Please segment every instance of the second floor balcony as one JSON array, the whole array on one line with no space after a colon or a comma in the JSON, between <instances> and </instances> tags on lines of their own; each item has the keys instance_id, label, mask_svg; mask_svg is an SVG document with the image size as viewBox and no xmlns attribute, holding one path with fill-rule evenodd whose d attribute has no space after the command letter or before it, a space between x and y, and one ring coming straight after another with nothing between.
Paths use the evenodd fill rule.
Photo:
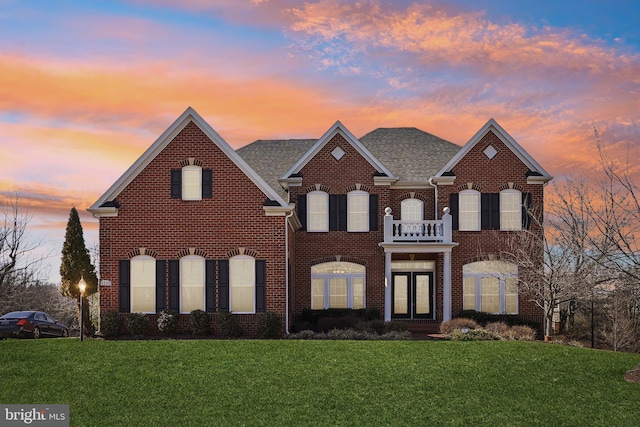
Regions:
<instances>
[{"instance_id":1,"label":"second floor balcony","mask_svg":"<svg viewBox=\"0 0 640 427\"><path fill-rule=\"evenodd\" d=\"M386 208L384 220L384 243L423 243L427 244L432 243L452 243L452 219L448 208L444 208L444 213L441 220L427 220L417 221L395 220L392 214L391 208Z\"/></svg>"}]
</instances>

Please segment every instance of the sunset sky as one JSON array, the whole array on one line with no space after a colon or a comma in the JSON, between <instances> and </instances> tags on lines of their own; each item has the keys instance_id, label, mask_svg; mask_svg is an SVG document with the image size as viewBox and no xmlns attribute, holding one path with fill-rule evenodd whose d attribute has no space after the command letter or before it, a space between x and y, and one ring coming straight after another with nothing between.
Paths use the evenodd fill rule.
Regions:
<instances>
[{"instance_id":1,"label":"sunset sky","mask_svg":"<svg viewBox=\"0 0 640 427\"><path fill-rule=\"evenodd\" d=\"M187 107L191 106L235 149L260 138L318 138L339 119L357 138L378 127L414 126L463 146L492 116L557 180L566 175L596 173L595 126L606 145L637 160L640 147L640 1L483 0L420 1L264 0L242 1L198 0L64 1L0 0L0 198L3 206L19 198L20 210L30 216L29 239L42 241L42 250L51 254L45 275L57 283L60 255L70 208L75 205L81 216L88 248L97 246L97 221L86 211Z\"/></svg>"}]
</instances>

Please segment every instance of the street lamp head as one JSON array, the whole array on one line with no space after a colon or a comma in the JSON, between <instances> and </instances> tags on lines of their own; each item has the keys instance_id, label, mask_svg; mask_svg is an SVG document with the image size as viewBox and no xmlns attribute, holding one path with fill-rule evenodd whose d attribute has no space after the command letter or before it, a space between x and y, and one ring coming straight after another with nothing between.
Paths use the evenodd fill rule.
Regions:
<instances>
[{"instance_id":1,"label":"street lamp head","mask_svg":"<svg viewBox=\"0 0 640 427\"><path fill-rule=\"evenodd\" d=\"M84 294L87 284L83 277L79 280L78 286L81 294Z\"/></svg>"}]
</instances>

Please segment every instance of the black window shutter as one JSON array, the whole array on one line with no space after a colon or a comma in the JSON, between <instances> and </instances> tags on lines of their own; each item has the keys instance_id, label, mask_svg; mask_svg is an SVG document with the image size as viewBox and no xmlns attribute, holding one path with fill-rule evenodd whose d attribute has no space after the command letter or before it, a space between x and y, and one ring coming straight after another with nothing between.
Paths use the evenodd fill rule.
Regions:
<instances>
[{"instance_id":1,"label":"black window shutter","mask_svg":"<svg viewBox=\"0 0 640 427\"><path fill-rule=\"evenodd\" d=\"M338 229L343 231L347 230L347 194L341 194L337 196L338 204Z\"/></svg>"},{"instance_id":2,"label":"black window shutter","mask_svg":"<svg viewBox=\"0 0 640 427\"><path fill-rule=\"evenodd\" d=\"M298 213L298 217L301 223L301 230L306 231L307 225L307 202L306 195L298 195L297 200Z\"/></svg>"},{"instance_id":3,"label":"black window shutter","mask_svg":"<svg viewBox=\"0 0 640 427\"><path fill-rule=\"evenodd\" d=\"M266 312L266 260L255 260L255 274L256 312Z\"/></svg>"},{"instance_id":4,"label":"black window shutter","mask_svg":"<svg viewBox=\"0 0 640 427\"><path fill-rule=\"evenodd\" d=\"M212 198L212 190L213 180L212 169L202 169L202 199Z\"/></svg>"},{"instance_id":5,"label":"black window shutter","mask_svg":"<svg viewBox=\"0 0 640 427\"><path fill-rule=\"evenodd\" d=\"M169 308L176 311L179 311L179 260L168 260L169 270Z\"/></svg>"},{"instance_id":6,"label":"black window shutter","mask_svg":"<svg viewBox=\"0 0 640 427\"><path fill-rule=\"evenodd\" d=\"M491 217L491 223L490 228L494 230L500 230L500 193L490 193Z\"/></svg>"},{"instance_id":7,"label":"black window shutter","mask_svg":"<svg viewBox=\"0 0 640 427\"><path fill-rule=\"evenodd\" d=\"M451 193L449 199L449 203L450 213L452 217L452 230L459 230L459 193Z\"/></svg>"},{"instance_id":8,"label":"black window shutter","mask_svg":"<svg viewBox=\"0 0 640 427\"><path fill-rule=\"evenodd\" d=\"M182 176L182 171L179 169L171 170L171 198L181 198L182 182L181 184Z\"/></svg>"},{"instance_id":9,"label":"black window shutter","mask_svg":"<svg viewBox=\"0 0 640 427\"><path fill-rule=\"evenodd\" d=\"M481 230L487 230L491 229L491 202L490 193L481 193Z\"/></svg>"},{"instance_id":10,"label":"black window shutter","mask_svg":"<svg viewBox=\"0 0 640 427\"><path fill-rule=\"evenodd\" d=\"M229 260L219 260L218 263L218 304L219 310L229 310Z\"/></svg>"},{"instance_id":11,"label":"black window shutter","mask_svg":"<svg viewBox=\"0 0 640 427\"><path fill-rule=\"evenodd\" d=\"M338 218L339 220L338 211L338 195L331 194L333 195L329 195L329 231L338 231Z\"/></svg>"},{"instance_id":12,"label":"black window shutter","mask_svg":"<svg viewBox=\"0 0 640 427\"><path fill-rule=\"evenodd\" d=\"M157 260L156 263L156 312L158 312L165 309L166 291L166 261L162 260Z\"/></svg>"},{"instance_id":13,"label":"black window shutter","mask_svg":"<svg viewBox=\"0 0 640 427\"><path fill-rule=\"evenodd\" d=\"M531 225L531 193L522 193L522 229L530 229Z\"/></svg>"},{"instance_id":14,"label":"black window shutter","mask_svg":"<svg viewBox=\"0 0 640 427\"><path fill-rule=\"evenodd\" d=\"M119 260L119 311L125 313L130 312L130 260Z\"/></svg>"},{"instance_id":15,"label":"black window shutter","mask_svg":"<svg viewBox=\"0 0 640 427\"><path fill-rule=\"evenodd\" d=\"M378 195L374 194L370 194L369 199L369 231L378 231Z\"/></svg>"},{"instance_id":16,"label":"black window shutter","mask_svg":"<svg viewBox=\"0 0 640 427\"><path fill-rule=\"evenodd\" d=\"M215 270L216 262L212 260L206 260L205 263L205 306L206 312L215 312Z\"/></svg>"}]
</instances>

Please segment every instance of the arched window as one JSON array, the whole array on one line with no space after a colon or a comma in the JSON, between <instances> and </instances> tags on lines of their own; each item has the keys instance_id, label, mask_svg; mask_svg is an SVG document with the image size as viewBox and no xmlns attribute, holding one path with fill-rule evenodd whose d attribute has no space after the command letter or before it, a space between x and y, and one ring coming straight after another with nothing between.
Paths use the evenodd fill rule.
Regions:
<instances>
[{"instance_id":1,"label":"arched window","mask_svg":"<svg viewBox=\"0 0 640 427\"><path fill-rule=\"evenodd\" d=\"M307 194L307 232L325 232L329 231L329 197L328 193L321 191L312 191Z\"/></svg>"},{"instance_id":2,"label":"arched window","mask_svg":"<svg viewBox=\"0 0 640 427\"><path fill-rule=\"evenodd\" d=\"M180 312L185 313L189 313L194 310L204 310L205 306L204 298L205 296L205 261L202 257L194 255L189 255L180 259Z\"/></svg>"},{"instance_id":3,"label":"arched window","mask_svg":"<svg viewBox=\"0 0 640 427\"><path fill-rule=\"evenodd\" d=\"M464 190L459 193L459 231L477 231L481 229L480 208L480 193L475 190Z\"/></svg>"},{"instance_id":4,"label":"arched window","mask_svg":"<svg viewBox=\"0 0 640 427\"><path fill-rule=\"evenodd\" d=\"M502 261L481 261L463 265L463 310L473 310L490 313L509 314L518 314L518 299L517 284L518 270L516 265Z\"/></svg>"},{"instance_id":5,"label":"arched window","mask_svg":"<svg viewBox=\"0 0 640 427\"><path fill-rule=\"evenodd\" d=\"M156 260L152 257L147 255L139 255L130 259L130 280L131 312L151 313L155 313L156 309L155 288Z\"/></svg>"},{"instance_id":6,"label":"arched window","mask_svg":"<svg viewBox=\"0 0 640 427\"><path fill-rule=\"evenodd\" d=\"M365 288L366 267L362 265L349 262L343 262L335 261L315 265L311 267L311 309L346 308L360 309L366 307Z\"/></svg>"},{"instance_id":7,"label":"arched window","mask_svg":"<svg viewBox=\"0 0 640 427\"><path fill-rule=\"evenodd\" d=\"M402 227L402 233L422 233L424 227L419 223L423 220L424 204L421 200L413 198L402 200L401 205L401 220L408 222L416 222L416 224L404 224Z\"/></svg>"},{"instance_id":8,"label":"arched window","mask_svg":"<svg viewBox=\"0 0 640 427\"><path fill-rule=\"evenodd\" d=\"M507 231L516 231L522 229L522 194L520 191L512 189L508 189L500 192L500 229Z\"/></svg>"}]
</instances>

